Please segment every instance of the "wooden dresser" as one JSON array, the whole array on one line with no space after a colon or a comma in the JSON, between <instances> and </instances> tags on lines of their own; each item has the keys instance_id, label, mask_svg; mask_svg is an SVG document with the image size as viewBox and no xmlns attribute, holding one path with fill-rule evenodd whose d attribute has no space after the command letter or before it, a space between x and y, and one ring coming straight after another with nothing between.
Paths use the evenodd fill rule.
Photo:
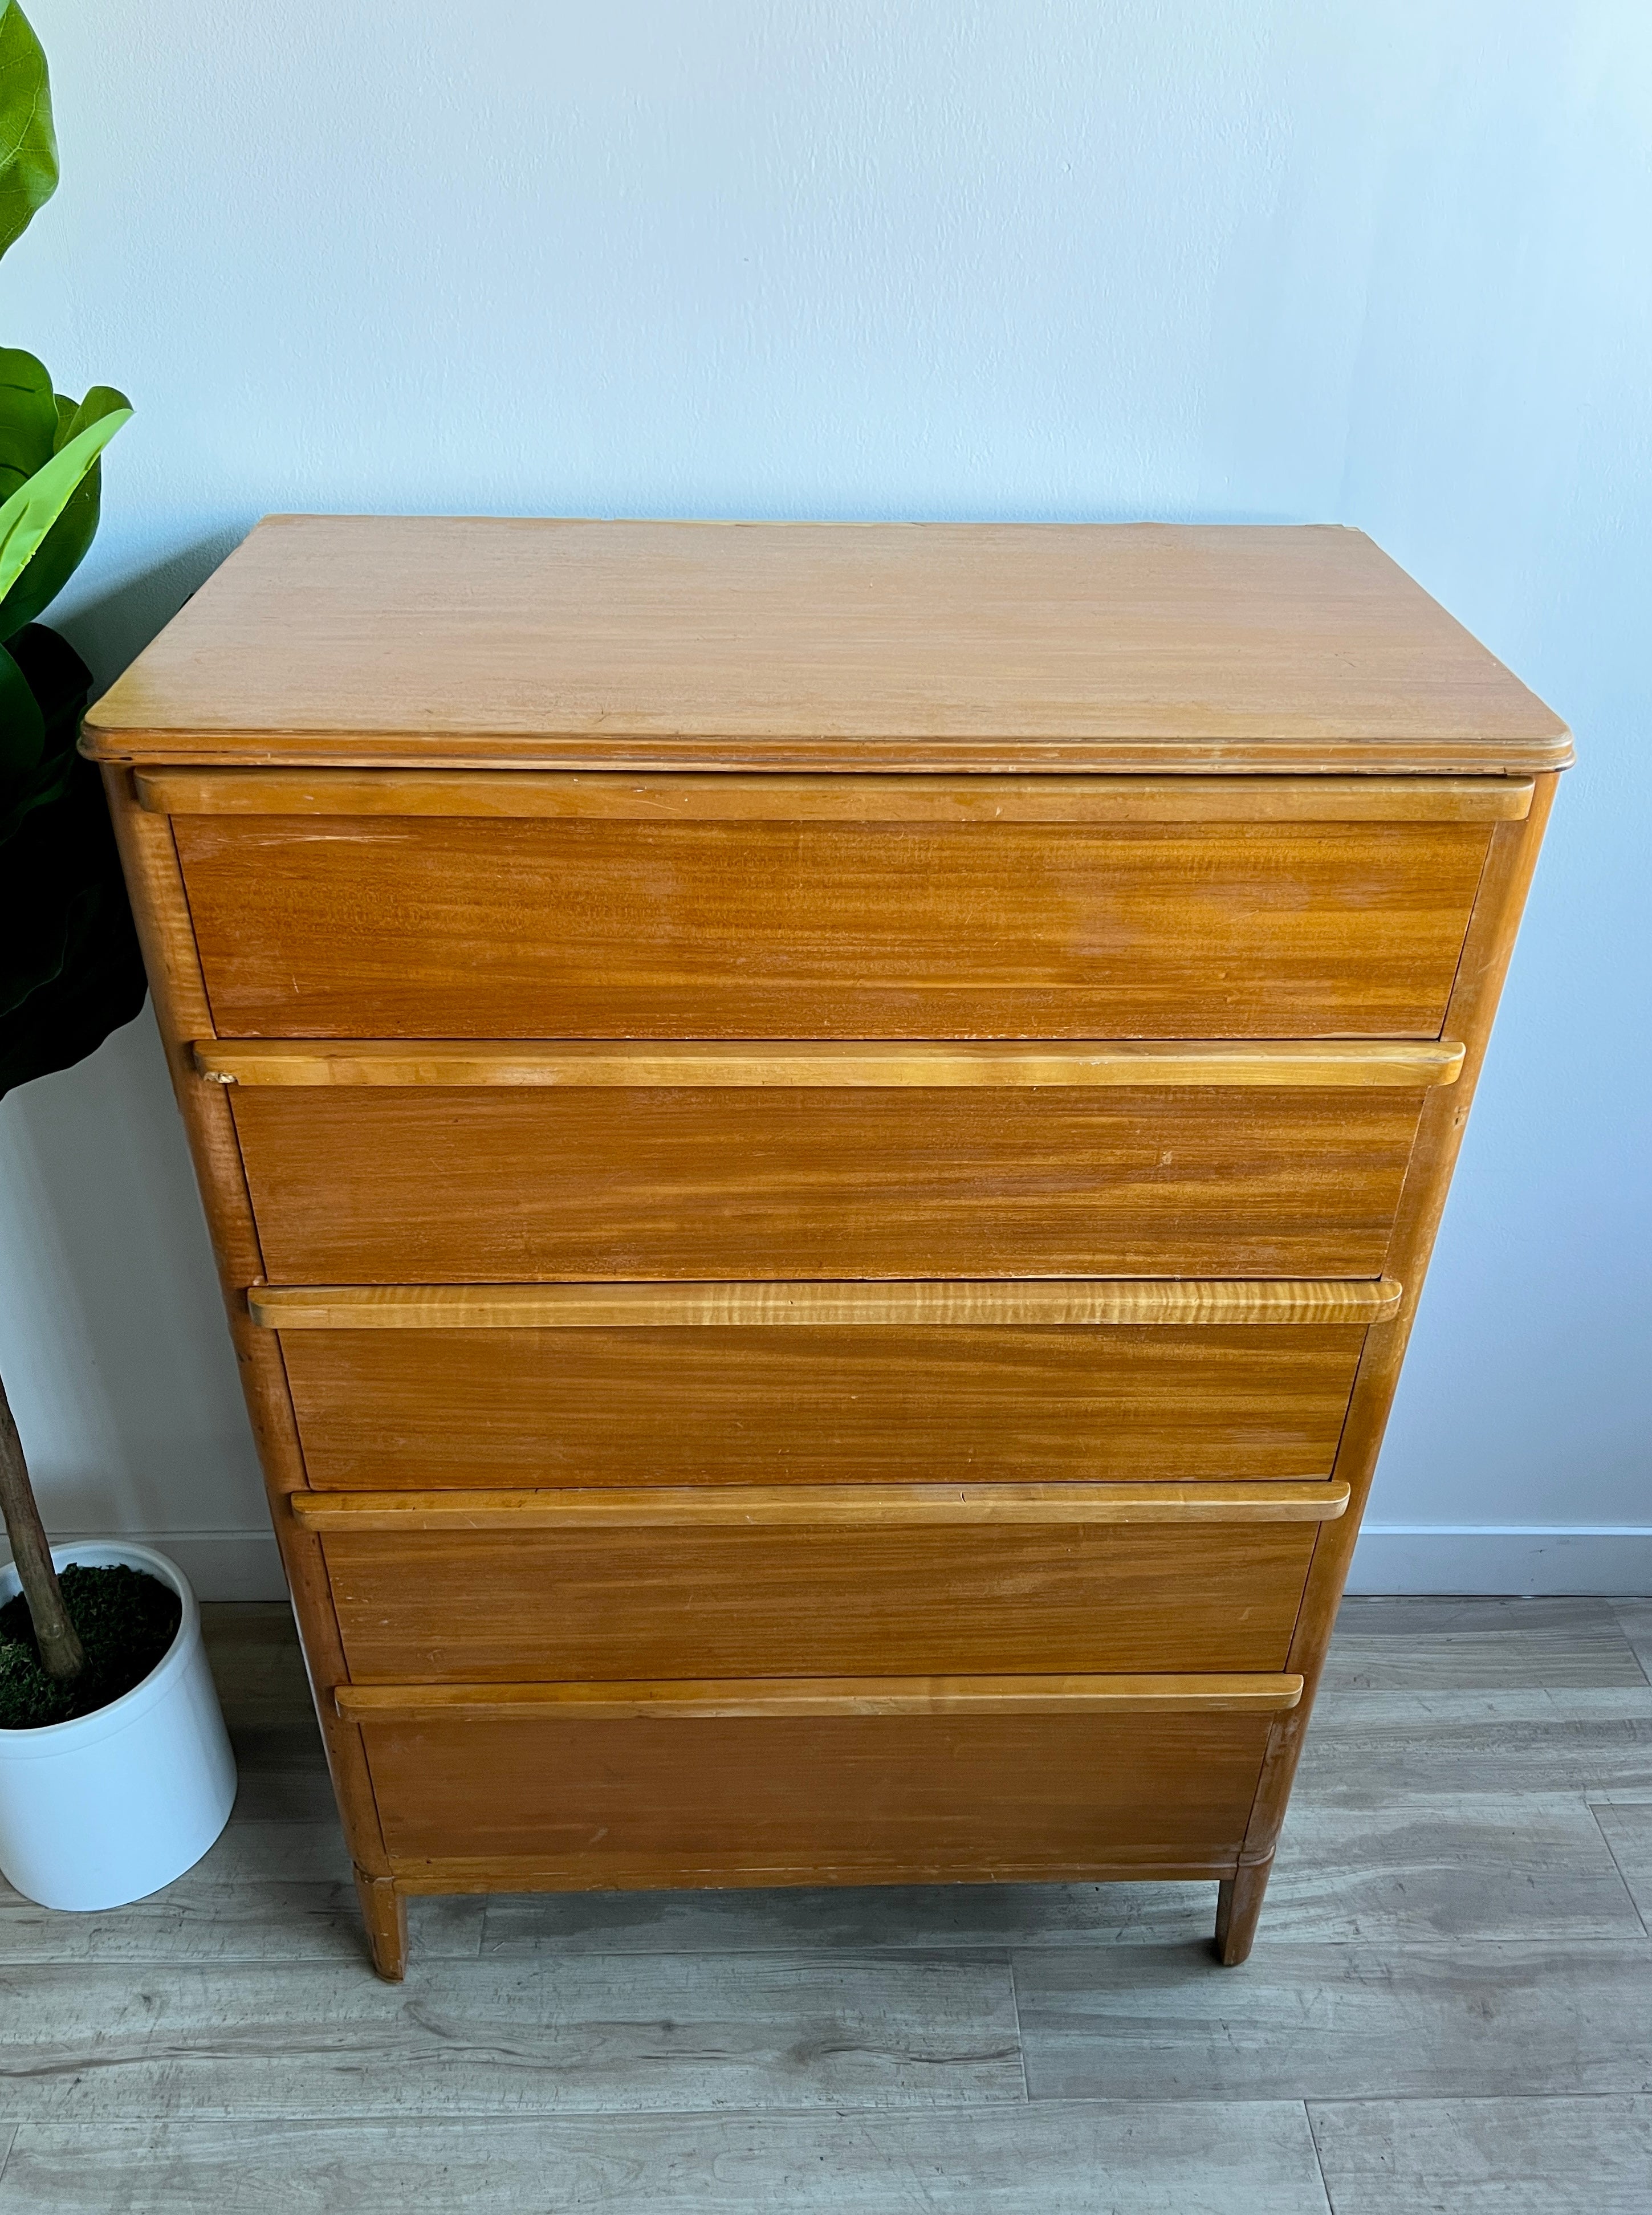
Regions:
<instances>
[{"instance_id":1,"label":"wooden dresser","mask_svg":"<svg viewBox=\"0 0 1652 2215\"><path fill-rule=\"evenodd\" d=\"M93 712L84 742L106 774L379 1973L402 1973L408 1893L536 1888L1153 1877L1218 1880L1220 1958L1247 1954L1410 1322L1568 735L1563 726L1363 537L1341 529L735 525L276 518L260 526Z\"/></svg>"}]
</instances>

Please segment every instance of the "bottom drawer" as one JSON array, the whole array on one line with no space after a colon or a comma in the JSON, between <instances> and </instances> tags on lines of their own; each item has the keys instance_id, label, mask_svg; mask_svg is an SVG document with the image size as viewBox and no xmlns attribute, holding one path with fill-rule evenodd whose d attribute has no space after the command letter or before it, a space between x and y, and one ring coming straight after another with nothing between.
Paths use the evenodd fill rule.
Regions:
<instances>
[{"instance_id":1,"label":"bottom drawer","mask_svg":"<svg viewBox=\"0 0 1652 2215\"><path fill-rule=\"evenodd\" d=\"M362 1711L359 1693L346 1709L362 1723L377 1805L396 1874L442 1890L476 1886L566 1888L784 1883L1071 1880L1130 1874L1170 1877L1231 1874L1244 1835L1271 1721L1269 1712L1145 1711L1053 1700L1041 1710L1011 1701L918 1712L856 1712L850 1695L835 1713L559 1713L555 1703L472 1712ZM1296 1698L1298 1680L1280 1678L1276 1708Z\"/></svg>"}]
</instances>

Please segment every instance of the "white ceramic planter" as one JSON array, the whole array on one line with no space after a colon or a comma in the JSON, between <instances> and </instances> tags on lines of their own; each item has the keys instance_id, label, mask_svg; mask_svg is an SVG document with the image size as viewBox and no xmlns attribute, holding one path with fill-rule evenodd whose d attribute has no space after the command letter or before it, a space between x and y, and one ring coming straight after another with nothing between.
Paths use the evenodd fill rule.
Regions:
<instances>
[{"instance_id":1,"label":"white ceramic planter","mask_svg":"<svg viewBox=\"0 0 1652 2215\"><path fill-rule=\"evenodd\" d=\"M183 1611L172 1645L151 1674L119 1699L91 1715L29 1731L0 1729L0 1870L18 1892L47 1907L83 1911L115 1907L144 1897L182 1874L212 1846L228 1820L237 1784L234 1762L206 1656L195 1598L183 1574L161 1554L130 1541L73 1543L52 1549L56 1566L126 1566L149 1572L179 1594ZM0 1568L0 1605L20 1590L15 1568Z\"/></svg>"}]
</instances>

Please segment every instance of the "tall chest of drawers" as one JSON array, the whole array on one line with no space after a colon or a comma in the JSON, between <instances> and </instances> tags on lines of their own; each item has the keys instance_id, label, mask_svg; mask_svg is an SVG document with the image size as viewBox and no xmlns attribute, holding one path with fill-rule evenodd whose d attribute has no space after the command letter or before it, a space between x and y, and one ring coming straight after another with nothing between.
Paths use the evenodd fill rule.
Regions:
<instances>
[{"instance_id":1,"label":"tall chest of drawers","mask_svg":"<svg viewBox=\"0 0 1652 2215\"><path fill-rule=\"evenodd\" d=\"M91 715L85 745L103 763L378 1968L402 1973L408 1893L492 1889L1149 1877L1216 1880L1220 1958L1247 1954L1422 1279L1556 780L1571 754L1564 727L1363 537L1339 529L627 525L277 517L261 525Z\"/></svg>"}]
</instances>

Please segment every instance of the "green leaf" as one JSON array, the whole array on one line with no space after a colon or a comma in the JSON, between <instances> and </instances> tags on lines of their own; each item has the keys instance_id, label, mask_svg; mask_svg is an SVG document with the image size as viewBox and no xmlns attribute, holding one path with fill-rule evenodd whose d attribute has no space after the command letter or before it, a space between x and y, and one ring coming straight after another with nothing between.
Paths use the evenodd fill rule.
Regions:
<instances>
[{"instance_id":1,"label":"green leaf","mask_svg":"<svg viewBox=\"0 0 1652 2215\"><path fill-rule=\"evenodd\" d=\"M15 613L25 598L21 592L14 601L13 591L101 451L133 412L120 396L96 387L111 400L109 408L72 437L28 480L0 505L0 637L9 637L26 618ZM44 605L32 592L27 597Z\"/></svg>"},{"instance_id":2,"label":"green leaf","mask_svg":"<svg viewBox=\"0 0 1652 2215\"><path fill-rule=\"evenodd\" d=\"M114 413L132 414L132 404L126 396L113 387L97 385L89 388L80 403L71 403L60 396L56 396L54 405L58 412L52 442L52 452L60 451L95 423Z\"/></svg>"},{"instance_id":3,"label":"green leaf","mask_svg":"<svg viewBox=\"0 0 1652 2215\"><path fill-rule=\"evenodd\" d=\"M7 0L0 15L0 255L12 246L56 188L58 173L46 62L40 43L16 0Z\"/></svg>"},{"instance_id":4,"label":"green leaf","mask_svg":"<svg viewBox=\"0 0 1652 2215\"><path fill-rule=\"evenodd\" d=\"M101 463L95 459L15 584L0 599L0 640L6 639L39 616L64 587L89 549L99 522L101 495ZM57 448L60 451L110 414L132 413L126 397L110 387L93 387L77 406L58 395L55 402Z\"/></svg>"},{"instance_id":5,"label":"green leaf","mask_svg":"<svg viewBox=\"0 0 1652 2215\"><path fill-rule=\"evenodd\" d=\"M41 710L17 663L3 647L0 647L0 775L8 778L32 770L40 761L46 734Z\"/></svg>"},{"instance_id":6,"label":"green leaf","mask_svg":"<svg viewBox=\"0 0 1652 2215\"><path fill-rule=\"evenodd\" d=\"M47 371L36 357L21 349L0 348L0 499L3 499L44 465L58 445L60 411Z\"/></svg>"}]
</instances>

